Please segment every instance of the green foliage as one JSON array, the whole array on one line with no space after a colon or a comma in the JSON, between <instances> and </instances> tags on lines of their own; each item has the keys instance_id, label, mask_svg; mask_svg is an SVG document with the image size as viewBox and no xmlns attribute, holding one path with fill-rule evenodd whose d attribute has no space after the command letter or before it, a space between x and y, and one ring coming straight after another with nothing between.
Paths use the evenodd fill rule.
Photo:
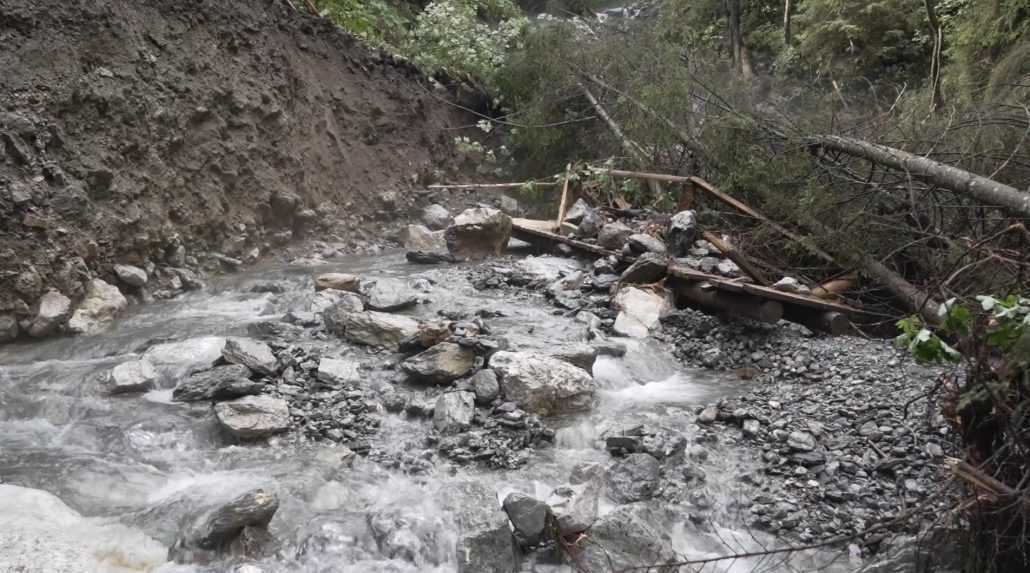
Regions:
<instances>
[{"instance_id":1,"label":"green foliage","mask_svg":"<svg viewBox=\"0 0 1030 573\"><path fill-rule=\"evenodd\" d=\"M1030 37L1030 0L1000 0L964 1L952 0L950 21L952 29L948 54L955 66L951 73L952 79L966 95L974 95L983 87L988 87L987 95L990 100L1009 92L1003 87L1030 72L1028 60Z\"/></svg>"},{"instance_id":2,"label":"green foliage","mask_svg":"<svg viewBox=\"0 0 1030 573\"><path fill-rule=\"evenodd\" d=\"M913 75L920 77L928 66L929 50L931 43L923 0L805 0L799 3L796 21L799 27L799 50L803 58L814 65L817 72L835 78L851 78L857 76L873 78L905 79Z\"/></svg>"},{"instance_id":3,"label":"green foliage","mask_svg":"<svg viewBox=\"0 0 1030 573\"><path fill-rule=\"evenodd\" d=\"M1030 299L1011 295L1000 299L992 296L976 296L981 312L985 315L986 327L982 335L982 341L988 349L998 352L1007 362L1018 367L1025 367L1030 361ZM895 339L898 345L909 349L917 360L928 362L958 361L961 355L941 339L940 335L961 340L974 335L974 311L960 303L954 298L941 305L939 313L941 324L931 331L919 318L914 316L903 319L896 324L902 333Z\"/></svg>"},{"instance_id":4,"label":"green foliage","mask_svg":"<svg viewBox=\"0 0 1030 573\"><path fill-rule=\"evenodd\" d=\"M335 23L374 46L398 50L404 46L408 37L407 27L413 15L409 4L384 0L317 0L316 6L324 11Z\"/></svg>"},{"instance_id":5,"label":"green foliage","mask_svg":"<svg viewBox=\"0 0 1030 573\"><path fill-rule=\"evenodd\" d=\"M491 84L499 68L504 64L509 52L518 47L522 33L528 21L510 0L437 0L427 5L424 11L416 17L412 32L411 51L415 62L430 71L441 70L470 74Z\"/></svg>"}]
</instances>

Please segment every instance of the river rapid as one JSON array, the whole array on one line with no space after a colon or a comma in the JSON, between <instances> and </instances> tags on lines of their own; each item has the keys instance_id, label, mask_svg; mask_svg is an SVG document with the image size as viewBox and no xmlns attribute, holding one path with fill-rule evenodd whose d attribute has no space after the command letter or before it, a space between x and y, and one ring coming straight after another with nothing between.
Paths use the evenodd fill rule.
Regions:
<instances>
[{"instance_id":1,"label":"river rapid","mask_svg":"<svg viewBox=\"0 0 1030 573\"><path fill-rule=\"evenodd\" d=\"M459 525L467 515L501 511L500 500L515 490L543 498L583 462L612 463L602 438L606 431L642 424L676 429L693 446L695 408L741 391L743 382L725 375L682 368L658 343L627 339L625 357L600 356L592 370L600 390L598 404L588 413L544 421L556 430L552 446L530 450L526 464L508 471L456 464L438 455L428 442L432 421L378 408L379 432L369 438L372 456L352 455L336 442L311 442L293 432L255 443L237 443L221 433L208 404L181 404L170 400L178 368L189 365L194 347L176 342L246 334L248 325L307 308L313 298L312 273L337 271L363 275L426 279L423 303L407 314L428 318L444 312L490 309L489 327L520 351L585 340L585 326L550 306L539 293L474 289L465 266L416 267L397 254L356 257L317 267L271 266L213 280L206 289L172 300L136 305L103 334L0 347L0 571L92 572L105 571L193 572L197 571L328 572L454 571ZM657 498L651 501L663 519L654 525L669 535L677 553L687 560L776 547L777 539L747 529L742 518L749 502L740 499L739 478L755 471L748 453L707 443L704 512L679 499ZM275 556L249 563L175 564L167 562L168 547L188 513L259 487L277 494L281 504L269 528L281 544ZM147 353L164 357L162 387L143 394L107 396L98 382L113 366ZM394 379L390 354L354 346L309 328L304 343L384 365L370 376L369 388L393 385L406 393L430 392ZM744 559L707 566L706 571L809 570L836 556L819 552L786 564ZM383 515L400 522L416 550L400 553L383 548L368 524ZM526 571L571 571L570 565L528 554L520 566ZM429 460L425 470L416 472L382 461L406 456ZM281 292L253 292L254 284L279 284ZM606 497L600 504L601 516L617 507Z\"/></svg>"}]
</instances>

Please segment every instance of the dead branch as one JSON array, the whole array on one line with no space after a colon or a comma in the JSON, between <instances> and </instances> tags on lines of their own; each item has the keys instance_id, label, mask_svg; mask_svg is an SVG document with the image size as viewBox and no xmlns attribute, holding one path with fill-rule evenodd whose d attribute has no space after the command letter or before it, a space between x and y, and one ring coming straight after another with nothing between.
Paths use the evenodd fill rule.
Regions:
<instances>
[{"instance_id":1,"label":"dead branch","mask_svg":"<svg viewBox=\"0 0 1030 573\"><path fill-rule=\"evenodd\" d=\"M460 184L435 184L429 185L426 187L430 189L447 190L478 189L507 189L527 187L550 187L557 186L559 182L549 181L529 181L525 182L505 183L482 183Z\"/></svg>"},{"instance_id":2,"label":"dead branch","mask_svg":"<svg viewBox=\"0 0 1030 573\"><path fill-rule=\"evenodd\" d=\"M757 267L751 263L749 259L741 253L732 245L711 232L704 232L703 237L725 256L736 264L751 278L757 283L766 286L772 284Z\"/></svg>"}]
</instances>

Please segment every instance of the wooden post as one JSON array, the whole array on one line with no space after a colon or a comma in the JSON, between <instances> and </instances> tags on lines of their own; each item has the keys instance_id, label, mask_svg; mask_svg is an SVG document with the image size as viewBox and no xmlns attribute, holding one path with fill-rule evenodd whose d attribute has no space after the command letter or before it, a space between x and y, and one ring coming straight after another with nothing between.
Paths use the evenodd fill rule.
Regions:
<instances>
[{"instance_id":1,"label":"wooden post","mask_svg":"<svg viewBox=\"0 0 1030 573\"><path fill-rule=\"evenodd\" d=\"M560 234L561 226L565 218L571 167L571 162L566 167L564 179L557 218L556 221L556 226Z\"/></svg>"},{"instance_id":2,"label":"wooden post","mask_svg":"<svg viewBox=\"0 0 1030 573\"><path fill-rule=\"evenodd\" d=\"M766 323L774 323L783 317L784 307L780 302L771 300L764 300L758 297L718 290L714 285L704 282L677 282L675 288L676 294L690 305L695 305L706 311L715 311L735 315L739 315Z\"/></svg>"}]
</instances>

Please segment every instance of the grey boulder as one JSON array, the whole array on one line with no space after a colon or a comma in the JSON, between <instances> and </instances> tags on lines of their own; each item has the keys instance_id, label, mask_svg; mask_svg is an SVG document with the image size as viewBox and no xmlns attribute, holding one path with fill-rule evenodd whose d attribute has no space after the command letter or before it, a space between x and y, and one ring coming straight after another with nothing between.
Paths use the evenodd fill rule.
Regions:
<instances>
[{"instance_id":1,"label":"grey boulder","mask_svg":"<svg viewBox=\"0 0 1030 573\"><path fill-rule=\"evenodd\" d=\"M626 456L614 463L607 473L607 489L609 497L618 503L630 503L650 499L656 492L659 480L660 468L658 460L649 454L643 453L634 453Z\"/></svg>"},{"instance_id":2,"label":"grey boulder","mask_svg":"<svg viewBox=\"0 0 1030 573\"><path fill-rule=\"evenodd\" d=\"M229 551L230 546L249 529L255 529L267 532L267 527L279 507L279 500L275 494L259 489L244 494L223 505L207 510L192 518L177 538L168 553L168 559L178 563L207 562Z\"/></svg>"},{"instance_id":3,"label":"grey boulder","mask_svg":"<svg viewBox=\"0 0 1030 573\"><path fill-rule=\"evenodd\" d=\"M644 564L653 571L676 571L678 567L661 565L678 561L671 539L661 521L645 506L638 504L619 508L599 519L590 529L591 543L586 544L577 557L579 566L585 571L619 571L639 567Z\"/></svg>"},{"instance_id":4,"label":"grey boulder","mask_svg":"<svg viewBox=\"0 0 1030 573\"><path fill-rule=\"evenodd\" d=\"M158 373L152 364L143 358L116 365L109 373L106 386L109 393L114 394L148 391L153 388L158 379Z\"/></svg>"},{"instance_id":5,"label":"grey boulder","mask_svg":"<svg viewBox=\"0 0 1030 573\"><path fill-rule=\"evenodd\" d=\"M329 331L353 342L371 346L381 346L396 349L406 338L414 336L419 331L419 322L409 317L373 311L342 313L331 321L326 320L326 326Z\"/></svg>"},{"instance_id":6,"label":"grey boulder","mask_svg":"<svg viewBox=\"0 0 1030 573\"><path fill-rule=\"evenodd\" d=\"M187 402L234 399L243 396L258 394L265 387L262 382L250 380L251 372L247 367L239 364L229 364L190 374L188 378L173 389L172 396L175 401Z\"/></svg>"},{"instance_id":7,"label":"grey boulder","mask_svg":"<svg viewBox=\"0 0 1030 573\"><path fill-rule=\"evenodd\" d=\"M359 292L365 299L365 305L369 308L376 311L396 311L405 309L415 306L418 300L415 294L405 281L391 278L375 278L362 280Z\"/></svg>"},{"instance_id":8,"label":"grey boulder","mask_svg":"<svg viewBox=\"0 0 1030 573\"><path fill-rule=\"evenodd\" d=\"M324 358L320 360L316 373L316 378L323 383L334 386L340 386L359 383L361 378L358 361L348 359Z\"/></svg>"},{"instance_id":9,"label":"grey boulder","mask_svg":"<svg viewBox=\"0 0 1030 573\"><path fill-rule=\"evenodd\" d=\"M601 495L601 483L597 480L591 480L574 485L568 484L557 487L546 501L556 518L561 535L566 536L585 531L590 528L597 519L598 515L599 500Z\"/></svg>"},{"instance_id":10,"label":"grey boulder","mask_svg":"<svg viewBox=\"0 0 1030 573\"><path fill-rule=\"evenodd\" d=\"M634 252L639 253L645 253L649 252L661 254L665 254L667 250L665 243L653 236L643 233L639 233L628 236L627 243Z\"/></svg>"},{"instance_id":11,"label":"grey boulder","mask_svg":"<svg viewBox=\"0 0 1030 573\"><path fill-rule=\"evenodd\" d=\"M464 376L474 367L475 353L470 349L451 342L442 342L406 360L401 366L402 370L414 379L425 382L441 384L448 383Z\"/></svg>"},{"instance_id":12,"label":"grey boulder","mask_svg":"<svg viewBox=\"0 0 1030 573\"><path fill-rule=\"evenodd\" d=\"M548 504L525 494L513 491L504 500L502 506L514 529L516 536L524 546L534 546L545 540L549 522L553 521L554 517Z\"/></svg>"},{"instance_id":13,"label":"grey boulder","mask_svg":"<svg viewBox=\"0 0 1030 573\"><path fill-rule=\"evenodd\" d=\"M597 236L598 244L607 249L616 251L621 250L629 237L632 233L632 229L625 225L619 222L612 222L602 226Z\"/></svg>"},{"instance_id":14,"label":"grey boulder","mask_svg":"<svg viewBox=\"0 0 1030 573\"><path fill-rule=\"evenodd\" d=\"M101 331L128 305L128 301L115 286L111 285L100 279L93 279L87 286L85 298L73 314L67 325L69 331L78 334L93 334Z\"/></svg>"},{"instance_id":15,"label":"grey boulder","mask_svg":"<svg viewBox=\"0 0 1030 573\"><path fill-rule=\"evenodd\" d=\"M8 314L0 314L0 343L11 341L17 339L19 332L19 324L17 319L14 315Z\"/></svg>"},{"instance_id":16,"label":"grey boulder","mask_svg":"<svg viewBox=\"0 0 1030 573\"><path fill-rule=\"evenodd\" d=\"M290 421L289 406L285 400L265 395L259 396L248 396L229 401L221 402L215 405L215 414L222 427L235 436L242 439L257 439L266 437L288 430Z\"/></svg>"},{"instance_id":17,"label":"grey boulder","mask_svg":"<svg viewBox=\"0 0 1030 573\"><path fill-rule=\"evenodd\" d=\"M343 273L325 273L316 276L314 279L315 289L317 290L332 289L344 291L356 292L360 284L360 278L354 275Z\"/></svg>"},{"instance_id":18,"label":"grey boulder","mask_svg":"<svg viewBox=\"0 0 1030 573\"><path fill-rule=\"evenodd\" d=\"M440 204L431 204L423 210L421 220L429 230L436 231L444 230L451 224L452 218L448 210Z\"/></svg>"},{"instance_id":19,"label":"grey boulder","mask_svg":"<svg viewBox=\"0 0 1030 573\"><path fill-rule=\"evenodd\" d=\"M588 410L593 404L595 393L595 380L582 369L556 358L529 352L516 352L500 351L490 357L490 366L498 375L502 392L506 399L515 402L529 412L544 415L549 415Z\"/></svg>"},{"instance_id":20,"label":"grey boulder","mask_svg":"<svg viewBox=\"0 0 1030 573\"><path fill-rule=\"evenodd\" d=\"M56 290L50 290L41 297L38 303L37 313L33 319L29 328L29 335L33 337L42 337L57 333L68 319L71 313L71 300Z\"/></svg>"},{"instance_id":21,"label":"grey boulder","mask_svg":"<svg viewBox=\"0 0 1030 573\"><path fill-rule=\"evenodd\" d=\"M613 329L618 334L634 338L643 338L660 328L660 320L672 310L672 305L667 297L654 292L633 287L621 288L614 298L613 306L619 310Z\"/></svg>"},{"instance_id":22,"label":"grey boulder","mask_svg":"<svg viewBox=\"0 0 1030 573\"><path fill-rule=\"evenodd\" d=\"M668 265L668 260L664 255L649 252L641 255L624 271L620 277L620 283L625 284L641 283L645 284L657 282L661 278L665 276Z\"/></svg>"},{"instance_id":23,"label":"grey boulder","mask_svg":"<svg viewBox=\"0 0 1030 573\"><path fill-rule=\"evenodd\" d=\"M477 260L503 254L511 235L512 222L510 217L499 210L481 207L465 210L455 218L453 224L444 232L448 251L457 258L465 260Z\"/></svg>"},{"instance_id":24,"label":"grey boulder","mask_svg":"<svg viewBox=\"0 0 1030 573\"><path fill-rule=\"evenodd\" d=\"M277 359L268 345L255 339L239 337L228 337L222 350L222 357L229 363L242 365L259 374L271 376L277 372Z\"/></svg>"},{"instance_id":25,"label":"grey boulder","mask_svg":"<svg viewBox=\"0 0 1030 573\"><path fill-rule=\"evenodd\" d=\"M475 396L475 401L477 405L485 406L497 399L500 394L500 388L496 373L490 369L484 369L479 371L470 378L469 382Z\"/></svg>"},{"instance_id":26,"label":"grey boulder","mask_svg":"<svg viewBox=\"0 0 1030 573\"><path fill-rule=\"evenodd\" d=\"M436 253L446 251L446 242L444 236L444 231L440 230L434 231L422 225L408 225L401 233L401 242L405 249L412 251L416 251L428 253Z\"/></svg>"},{"instance_id":27,"label":"grey boulder","mask_svg":"<svg viewBox=\"0 0 1030 573\"><path fill-rule=\"evenodd\" d=\"M437 399L434 410L433 417L434 428L439 432L446 434L458 433L467 429L471 423L475 412L475 395L471 392L457 391L443 394Z\"/></svg>"},{"instance_id":28,"label":"grey boulder","mask_svg":"<svg viewBox=\"0 0 1030 573\"><path fill-rule=\"evenodd\" d=\"M672 217L665 234L666 243L671 254L675 257L684 257L688 255L692 249L697 238L697 221L696 212L692 210L686 210L678 213Z\"/></svg>"},{"instance_id":29,"label":"grey boulder","mask_svg":"<svg viewBox=\"0 0 1030 573\"><path fill-rule=\"evenodd\" d=\"M149 278L146 271L136 266L117 264L113 268L115 274L121 282L131 287L138 288L146 285Z\"/></svg>"}]
</instances>

